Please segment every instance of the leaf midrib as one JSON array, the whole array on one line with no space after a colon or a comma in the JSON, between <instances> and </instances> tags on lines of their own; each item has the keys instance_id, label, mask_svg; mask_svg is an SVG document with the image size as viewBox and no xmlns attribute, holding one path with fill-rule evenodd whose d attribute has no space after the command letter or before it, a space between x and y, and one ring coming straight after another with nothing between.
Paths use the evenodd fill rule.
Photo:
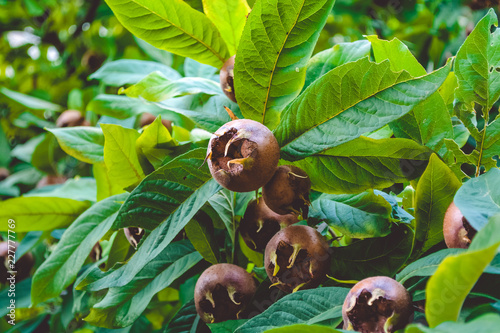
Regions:
<instances>
[{"instance_id":1,"label":"leaf midrib","mask_svg":"<svg viewBox=\"0 0 500 333\"><path fill-rule=\"evenodd\" d=\"M200 43L212 53L223 63L225 62L225 59L217 52L211 47L202 40L197 38L197 37L192 34L189 33L181 27L173 23L169 20L167 18L163 17L146 6L140 3L135 0L129 0L129 1L134 3L140 7L146 9L159 18L165 21L171 25L187 35L191 38ZM168 1L173 1L171 0L165 0Z\"/></svg>"}]
</instances>

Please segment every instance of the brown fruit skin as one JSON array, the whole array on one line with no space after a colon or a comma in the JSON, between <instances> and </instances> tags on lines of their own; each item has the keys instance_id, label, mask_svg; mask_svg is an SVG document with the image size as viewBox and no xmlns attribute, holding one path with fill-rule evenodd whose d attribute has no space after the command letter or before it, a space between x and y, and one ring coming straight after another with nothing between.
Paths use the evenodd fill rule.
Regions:
<instances>
[{"instance_id":1,"label":"brown fruit skin","mask_svg":"<svg viewBox=\"0 0 500 333\"><path fill-rule=\"evenodd\" d=\"M133 247L136 249L145 232L144 229L137 227L129 227L123 229L125 235L127 239L131 245Z\"/></svg>"},{"instance_id":2,"label":"brown fruit skin","mask_svg":"<svg viewBox=\"0 0 500 333\"><path fill-rule=\"evenodd\" d=\"M220 71L220 84L221 88L226 96L233 102L237 102L236 100L234 88L234 73L235 55L231 56L224 64Z\"/></svg>"},{"instance_id":3,"label":"brown fruit skin","mask_svg":"<svg viewBox=\"0 0 500 333\"><path fill-rule=\"evenodd\" d=\"M2 181L6 179L6 178L10 176L10 173L8 169L4 168L0 168L0 181Z\"/></svg>"},{"instance_id":4,"label":"brown fruit skin","mask_svg":"<svg viewBox=\"0 0 500 333\"><path fill-rule=\"evenodd\" d=\"M18 259L15 265L15 269L17 272L16 277L16 281L20 281L30 276L30 272L34 264L34 258L32 254L28 252ZM8 283L7 278L11 275L7 272L11 270L8 268L9 264L9 259L12 260L9 256L9 242L5 241L0 242L0 284ZM15 242L10 242L10 251L11 249L10 255L13 255L12 251L16 251L18 244Z\"/></svg>"},{"instance_id":5,"label":"brown fruit skin","mask_svg":"<svg viewBox=\"0 0 500 333\"><path fill-rule=\"evenodd\" d=\"M237 192L244 192L255 191L267 183L273 175L276 169L278 163L280 151L277 141L273 134L267 127L256 121L245 119L239 119L228 122L218 129L212 136L209 142L207 152L207 160L210 171L215 180L221 185L227 189ZM228 154L224 157L226 145L231 139L235 139L238 135L240 138L229 144ZM229 168L227 162L233 162Z\"/></svg>"},{"instance_id":6,"label":"brown fruit skin","mask_svg":"<svg viewBox=\"0 0 500 333\"><path fill-rule=\"evenodd\" d=\"M295 288L304 283L306 283L298 289L308 289L317 287L324 279L328 273L330 256L328 244L318 231L311 227L302 225L292 225L278 232L268 243L265 250L265 266L267 274L273 284L281 282L275 286L288 293L292 292ZM292 246L299 246L300 250L292 267L288 268L293 249ZM275 276L273 276L275 265L272 261L273 253L276 253L279 270Z\"/></svg>"},{"instance_id":7,"label":"brown fruit skin","mask_svg":"<svg viewBox=\"0 0 500 333\"><path fill-rule=\"evenodd\" d=\"M156 118L157 117L150 113L142 113L140 119L140 124L139 124L141 128L152 123ZM170 120L162 119L161 121L164 127L170 132L172 132L172 123Z\"/></svg>"},{"instance_id":8,"label":"brown fruit skin","mask_svg":"<svg viewBox=\"0 0 500 333\"><path fill-rule=\"evenodd\" d=\"M453 201L448 208L445 214L443 225L443 233L445 242L448 248L468 248L476 232L476 230L470 226L470 225Z\"/></svg>"},{"instance_id":9,"label":"brown fruit skin","mask_svg":"<svg viewBox=\"0 0 500 333\"><path fill-rule=\"evenodd\" d=\"M56 175L46 175L37 183L36 188L41 188L45 186L52 185L62 184L66 182L67 178L68 177Z\"/></svg>"},{"instance_id":10,"label":"brown fruit skin","mask_svg":"<svg viewBox=\"0 0 500 333\"><path fill-rule=\"evenodd\" d=\"M262 189L263 198L270 209L277 213L282 215L292 213L297 213L301 212L305 218L307 218L308 206L310 204L309 199L309 194L311 187L311 182L306 172L296 166L290 165L283 165L278 167L275 173L269 182Z\"/></svg>"},{"instance_id":11,"label":"brown fruit skin","mask_svg":"<svg viewBox=\"0 0 500 333\"><path fill-rule=\"evenodd\" d=\"M269 209L262 197L258 200L254 200L249 203L239 227L243 239L249 248L255 251L260 251L264 250L267 244L276 233L283 228L299 222L295 214L280 215Z\"/></svg>"},{"instance_id":12,"label":"brown fruit skin","mask_svg":"<svg viewBox=\"0 0 500 333\"><path fill-rule=\"evenodd\" d=\"M59 127L65 127L86 126L90 126L90 123L87 121L85 119L81 112L76 110L67 110L61 113L61 114L56 121L56 126Z\"/></svg>"},{"instance_id":13,"label":"brown fruit skin","mask_svg":"<svg viewBox=\"0 0 500 333\"><path fill-rule=\"evenodd\" d=\"M376 276L361 280L351 289L345 299L342 309L342 314L344 322L344 329L354 330L363 333L387 333L384 329L384 325L386 321L392 314L395 310L398 315L394 322L388 328L388 333L404 328L412 319L413 315L413 307L411 297L406 288L394 279L384 276ZM374 293L379 296L370 306L367 303Z\"/></svg>"},{"instance_id":14,"label":"brown fruit skin","mask_svg":"<svg viewBox=\"0 0 500 333\"><path fill-rule=\"evenodd\" d=\"M223 263L214 265L205 270L197 281L195 288L194 298L197 311L203 321L209 323L213 323L236 319L241 319L241 313L251 300L256 291L256 285L251 275L242 268L236 265ZM206 297L209 292L214 302L215 306L214 308L211 303ZM227 292L228 288L233 291L233 295L234 303Z\"/></svg>"}]
</instances>

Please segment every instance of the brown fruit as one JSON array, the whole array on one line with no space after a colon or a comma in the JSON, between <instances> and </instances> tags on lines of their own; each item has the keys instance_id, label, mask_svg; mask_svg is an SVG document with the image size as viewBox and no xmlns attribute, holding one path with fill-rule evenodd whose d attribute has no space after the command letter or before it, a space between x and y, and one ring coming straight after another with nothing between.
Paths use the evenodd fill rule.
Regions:
<instances>
[{"instance_id":1,"label":"brown fruit","mask_svg":"<svg viewBox=\"0 0 500 333\"><path fill-rule=\"evenodd\" d=\"M224 64L220 71L220 82L221 88L225 94L231 101L236 102L234 87L234 73L235 55L231 56Z\"/></svg>"},{"instance_id":2,"label":"brown fruit","mask_svg":"<svg viewBox=\"0 0 500 333\"><path fill-rule=\"evenodd\" d=\"M468 222L453 201L448 208L445 214L443 225L443 233L445 242L448 248L468 248L473 238L477 232Z\"/></svg>"},{"instance_id":3,"label":"brown fruit","mask_svg":"<svg viewBox=\"0 0 500 333\"><path fill-rule=\"evenodd\" d=\"M52 185L62 184L66 182L67 178L65 176L53 175L46 175L37 183L36 188L41 188L45 186Z\"/></svg>"},{"instance_id":4,"label":"brown fruit","mask_svg":"<svg viewBox=\"0 0 500 333\"><path fill-rule=\"evenodd\" d=\"M144 229L137 227L127 227L129 228L124 228L124 233L127 239L131 245L133 247L136 249L145 232Z\"/></svg>"},{"instance_id":5,"label":"brown fruit","mask_svg":"<svg viewBox=\"0 0 500 333\"><path fill-rule=\"evenodd\" d=\"M264 250L267 244L274 235L281 229L299 221L295 214L280 215L268 208L262 197L258 200L254 200L249 203L239 227L243 239L249 248L256 251L260 251Z\"/></svg>"},{"instance_id":6,"label":"brown fruit","mask_svg":"<svg viewBox=\"0 0 500 333\"><path fill-rule=\"evenodd\" d=\"M157 117L150 113L142 113L140 119L140 124L139 124L141 128L152 123L156 118ZM172 132L172 123L170 120L162 119L161 121L164 127L166 127L169 132Z\"/></svg>"},{"instance_id":7,"label":"brown fruit","mask_svg":"<svg viewBox=\"0 0 500 333\"><path fill-rule=\"evenodd\" d=\"M277 170L269 182L262 188L263 197L268 207L277 213L282 215L291 213L300 214L307 219L308 207L310 205L309 194L311 187L311 182L306 172L296 166L290 165L281 165Z\"/></svg>"},{"instance_id":8,"label":"brown fruit","mask_svg":"<svg viewBox=\"0 0 500 333\"><path fill-rule=\"evenodd\" d=\"M255 191L267 183L273 175L276 169L279 158L279 147L276 139L273 134L267 127L256 121L245 119L239 119L228 122L218 129L212 136L208 144L207 159L211 174L218 183L227 189L237 192L244 192Z\"/></svg>"},{"instance_id":9,"label":"brown fruit","mask_svg":"<svg viewBox=\"0 0 500 333\"><path fill-rule=\"evenodd\" d=\"M344 329L357 331L363 333L390 333L403 328L410 322L413 316L413 308L410 294L400 283L388 277L382 276L377 276L364 279L356 284L349 292L343 304L342 312L344 323Z\"/></svg>"},{"instance_id":10,"label":"brown fruit","mask_svg":"<svg viewBox=\"0 0 500 333\"><path fill-rule=\"evenodd\" d=\"M2 181L7 178L7 177L11 175L10 174L9 170L5 168L0 168L0 181Z\"/></svg>"},{"instance_id":11,"label":"brown fruit","mask_svg":"<svg viewBox=\"0 0 500 333\"><path fill-rule=\"evenodd\" d=\"M266 271L272 283L285 292L294 292L300 289L307 289L317 287L324 279L328 271L330 254L328 244L318 231L311 227L302 225L292 225L278 232L268 243L265 250L265 265Z\"/></svg>"},{"instance_id":12,"label":"brown fruit","mask_svg":"<svg viewBox=\"0 0 500 333\"><path fill-rule=\"evenodd\" d=\"M197 281L195 288L194 298L197 311L203 321L209 323L213 323L242 318L242 312L249 303L256 291L256 285L251 275L242 268L235 265L222 263L214 265L205 270Z\"/></svg>"},{"instance_id":13,"label":"brown fruit","mask_svg":"<svg viewBox=\"0 0 500 333\"><path fill-rule=\"evenodd\" d=\"M56 121L56 126L59 127L65 127L86 126L90 126L90 123L87 121L85 119L81 112L76 110L67 110L61 113L61 114Z\"/></svg>"},{"instance_id":14,"label":"brown fruit","mask_svg":"<svg viewBox=\"0 0 500 333\"><path fill-rule=\"evenodd\" d=\"M16 281L22 280L28 277L30 274L31 269L34 265L34 259L33 255L29 252L25 254L20 258L16 258L17 261L13 270L9 265L14 264L11 260L13 260L13 256L19 245L15 242L10 242L4 241L0 243L0 284L4 284L10 282L6 279L11 275L8 271L17 271L16 275Z\"/></svg>"}]
</instances>

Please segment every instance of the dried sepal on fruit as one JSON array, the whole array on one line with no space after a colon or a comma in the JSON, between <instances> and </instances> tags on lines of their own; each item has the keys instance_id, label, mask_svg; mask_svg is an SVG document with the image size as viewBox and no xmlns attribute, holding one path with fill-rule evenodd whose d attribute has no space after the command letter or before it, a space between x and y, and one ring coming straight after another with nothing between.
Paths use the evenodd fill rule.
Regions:
<instances>
[{"instance_id":1,"label":"dried sepal on fruit","mask_svg":"<svg viewBox=\"0 0 500 333\"><path fill-rule=\"evenodd\" d=\"M265 265L266 271L273 285L286 292L294 292L300 289L307 289L317 287L325 278L329 268L330 253L328 244L321 234L312 227L301 225L292 225L278 232L269 242L266 247L265 254Z\"/></svg>"},{"instance_id":2,"label":"dried sepal on fruit","mask_svg":"<svg viewBox=\"0 0 500 333\"><path fill-rule=\"evenodd\" d=\"M249 203L239 226L241 235L247 246L253 250L258 251L264 250L267 244L276 233L283 228L298 222L297 216L293 214L280 215L271 210L266 204L262 197L254 200Z\"/></svg>"},{"instance_id":3,"label":"dried sepal on fruit","mask_svg":"<svg viewBox=\"0 0 500 333\"><path fill-rule=\"evenodd\" d=\"M443 225L443 233L445 242L448 248L468 248L473 238L478 231L472 227L456 205L453 201L448 208L445 214Z\"/></svg>"},{"instance_id":4,"label":"dried sepal on fruit","mask_svg":"<svg viewBox=\"0 0 500 333\"><path fill-rule=\"evenodd\" d=\"M279 158L279 146L276 139L271 131L267 127L256 121L245 119L239 119L228 122L218 129L212 136L209 142L207 152L207 160L211 174L218 183L229 190L237 192L244 192L255 191L264 185L271 179L276 169Z\"/></svg>"},{"instance_id":5,"label":"dried sepal on fruit","mask_svg":"<svg viewBox=\"0 0 500 333\"><path fill-rule=\"evenodd\" d=\"M243 312L251 300L256 291L256 285L251 275L244 269L236 265L223 263L214 265L204 271L196 283L194 298L197 311L203 321L209 323L213 323L243 318Z\"/></svg>"},{"instance_id":6,"label":"dried sepal on fruit","mask_svg":"<svg viewBox=\"0 0 500 333\"><path fill-rule=\"evenodd\" d=\"M138 245L140 241L144 235L145 232L144 229L137 227L129 227L123 229L125 235L131 246L137 249Z\"/></svg>"},{"instance_id":7,"label":"dried sepal on fruit","mask_svg":"<svg viewBox=\"0 0 500 333\"><path fill-rule=\"evenodd\" d=\"M309 204L310 206L309 195L311 187L311 182L309 177L305 171L293 165L283 165L278 167L275 173L269 182L264 186L262 191L264 199L269 207L277 213L282 215L290 213L294 213L307 218Z\"/></svg>"},{"instance_id":8,"label":"dried sepal on fruit","mask_svg":"<svg viewBox=\"0 0 500 333\"><path fill-rule=\"evenodd\" d=\"M391 278L383 276L377 276L364 279L357 283L349 292L343 304L342 312L344 323L344 329L357 331L363 333L391 333L403 328L412 320L413 314L413 308L410 294L400 283Z\"/></svg>"}]
</instances>

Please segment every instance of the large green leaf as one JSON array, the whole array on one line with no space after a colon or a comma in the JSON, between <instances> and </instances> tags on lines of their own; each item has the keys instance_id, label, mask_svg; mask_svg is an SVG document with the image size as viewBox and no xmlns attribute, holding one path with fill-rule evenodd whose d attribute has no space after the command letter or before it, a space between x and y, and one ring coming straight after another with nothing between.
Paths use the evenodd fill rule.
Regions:
<instances>
[{"instance_id":1,"label":"large green leaf","mask_svg":"<svg viewBox=\"0 0 500 333\"><path fill-rule=\"evenodd\" d=\"M162 163L166 156L171 152L171 148L177 144L166 127L162 125L161 117L158 117L148 126L144 130L136 142L136 148L138 152L140 162L144 170L146 170L145 164L150 163L155 169L161 166Z\"/></svg>"},{"instance_id":2,"label":"large green leaf","mask_svg":"<svg viewBox=\"0 0 500 333\"><path fill-rule=\"evenodd\" d=\"M86 126L82 126L80 127L62 128L46 129L50 132L55 135L62 149L69 155L81 161L93 164L104 160L104 155L103 151L104 147L104 136L102 130L98 128Z\"/></svg>"},{"instance_id":3,"label":"large green leaf","mask_svg":"<svg viewBox=\"0 0 500 333\"><path fill-rule=\"evenodd\" d=\"M390 204L381 196L375 194L372 190L358 194L352 195L321 195L313 202L309 213L309 217L318 219L326 222L337 231L352 238L369 238L386 236L390 231L391 223L390 219L392 208Z\"/></svg>"},{"instance_id":4,"label":"large green leaf","mask_svg":"<svg viewBox=\"0 0 500 333\"><path fill-rule=\"evenodd\" d=\"M200 168L205 157L206 149L200 148L180 156L148 176L132 192L120 210L117 220L114 225L115 229L131 226L143 226L149 228L155 228L151 233L142 243L135 255L123 266L89 285L87 289L96 290L125 285L131 281L147 263L161 253L175 237L203 206L207 201L211 197L221 189L220 185L212 179L207 166Z\"/></svg>"},{"instance_id":5,"label":"large green leaf","mask_svg":"<svg viewBox=\"0 0 500 333\"><path fill-rule=\"evenodd\" d=\"M377 140L365 137L361 137L292 163L308 173L312 183L312 188L318 191L329 193L356 193L373 188L386 188L395 183L418 177L425 169L432 150L408 139L383 139Z\"/></svg>"},{"instance_id":6,"label":"large green leaf","mask_svg":"<svg viewBox=\"0 0 500 333\"><path fill-rule=\"evenodd\" d=\"M184 78L174 81L167 78L160 72L153 72L136 84L131 86L124 90L124 93L129 97L141 97L152 102L160 102L171 98L188 94L194 94L203 93L213 95L221 94L222 92L220 84L212 80L203 78Z\"/></svg>"},{"instance_id":7,"label":"large green leaf","mask_svg":"<svg viewBox=\"0 0 500 333\"><path fill-rule=\"evenodd\" d=\"M192 220L186 225L184 229L188 238L193 245L196 250L202 255L204 259L212 264L218 264L218 256L219 250L213 236L213 228L210 219L205 219L201 220L197 219L196 220Z\"/></svg>"},{"instance_id":8,"label":"large green leaf","mask_svg":"<svg viewBox=\"0 0 500 333\"><path fill-rule=\"evenodd\" d=\"M124 189L114 182L112 182L109 176L108 171L104 162L103 162L93 164L92 171L96 181L96 185L97 195L96 199L99 201L104 199L110 196L122 193L125 191Z\"/></svg>"},{"instance_id":9,"label":"large green leaf","mask_svg":"<svg viewBox=\"0 0 500 333\"><path fill-rule=\"evenodd\" d=\"M364 40L361 40L349 43L338 43L331 48L318 53L311 58L308 62L307 67L305 82L303 89L307 88L310 84L334 68L349 62L355 61L370 55L371 47L370 42Z\"/></svg>"},{"instance_id":10,"label":"large green leaf","mask_svg":"<svg viewBox=\"0 0 500 333\"><path fill-rule=\"evenodd\" d=\"M500 170L495 167L486 173L476 178L471 179L465 183L457 192L454 198L454 202L472 227L477 230L479 230L486 225L489 219L500 212Z\"/></svg>"},{"instance_id":11,"label":"large green leaf","mask_svg":"<svg viewBox=\"0 0 500 333\"><path fill-rule=\"evenodd\" d=\"M202 259L201 255L197 252L188 241L181 241L169 245L156 257L145 265L136 277L125 286L110 288L104 298L92 307L90 313L84 320L96 326L111 328L120 328L128 326L134 323L144 311L155 294L167 287L178 278Z\"/></svg>"},{"instance_id":12,"label":"large green leaf","mask_svg":"<svg viewBox=\"0 0 500 333\"><path fill-rule=\"evenodd\" d=\"M439 92L435 92L416 106L411 112L392 123L391 127L397 137L410 138L420 143L437 150L443 145L444 138L453 138L453 130L450 116L445 103ZM391 64L391 70L395 72L404 70L414 77L421 76L426 74L424 67L418 63L416 59L405 45L399 40L395 38L390 41L381 40L374 36L367 37L371 43L375 59L378 63L388 58Z\"/></svg>"},{"instance_id":13,"label":"large green leaf","mask_svg":"<svg viewBox=\"0 0 500 333\"><path fill-rule=\"evenodd\" d=\"M62 111L62 107L59 105L28 95L23 94L15 91L10 90L4 87L0 87L0 94L2 94L14 101L29 109L34 110Z\"/></svg>"},{"instance_id":14,"label":"large green leaf","mask_svg":"<svg viewBox=\"0 0 500 333\"><path fill-rule=\"evenodd\" d=\"M204 14L194 9L182 0L159 1L151 0L105 0L121 23L136 36L156 47L186 57L192 58L200 62L220 68L229 57L228 49L218 30Z\"/></svg>"},{"instance_id":15,"label":"large green leaf","mask_svg":"<svg viewBox=\"0 0 500 333\"><path fill-rule=\"evenodd\" d=\"M56 248L37 270L33 278L32 292L31 298L34 305L57 296L74 281L78 273L92 249L94 245L98 242L111 227L123 200L127 197L126 193L118 196L111 197L96 204L89 209L76 220L71 225L64 233Z\"/></svg>"},{"instance_id":16,"label":"large green leaf","mask_svg":"<svg viewBox=\"0 0 500 333\"><path fill-rule=\"evenodd\" d=\"M407 326L404 332L407 333L468 333L472 332L477 333L489 333L497 331L500 324L500 315L493 313L489 313L478 317L471 321L466 323L444 322L436 327L432 328L427 327L421 324L414 324Z\"/></svg>"},{"instance_id":17,"label":"large green leaf","mask_svg":"<svg viewBox=\"0 0 500 333\"><path fill-rule=\"evenodd\" d=\"M342 330L337 330L326 326L314 325L296 324L298 325L284 326L286 327L277 328L266 331L266 333L301 333L309 331L309 332L322 333L336 333L347 332Z\"/></svg>"},{"instance_id":18,"label":"large green leaf","mask_svg":"<svg viewBox=\"0 0 500 333\"><path fill-rule=\"evenodd\" d=\"M104 158L110 181L123 188L139 183L145 175L141 167L135 147L139 134L135 129L128 129L118 125L108 124L101 124L101 128L105 138L104 149Z\"/></svg>"},{"instance_id":19,"label":"large green leaf","mask_svg":"<svg viewBox=\"0 0 500 333\"><path fill-rule=\"evenodd\" d=\"M491 219L487 225L475 235L469 248L466 252L451 256L443 260L436 271L429 280L426 289L426 303L425 312L427 321L430 327L434 327L444 322L457 320L464 301L474 285L477 281L486 267L493 259L497 252L500 245L500 214Z\"/></svg>"},{"instance_id":20,"label":"large green leaf","mask_svg":"<svg viewBox=\"0 0 500 333\"><path fill-rule=\"evenodd\" d=\"M282 298L272 305L262 313L254 317L237 329L235 333L260 333L270 329L276 328L287 325L302 323L310 325L327 321L341 317L341 309L349 289L336 287L326 287L307 290L299 291Z\"/></svg>"},{"instance_id":21,"label":"large green leaf","mask_svg":"<svg viewBox=\"0 0 500 333\"><path fill-rule=\"evenodd\" d=\"M231 55L235 54L246 22L246 17L250 10L250 8L245 0L221 0L217 1L207 0L203 0L203 11L218 29L222 37L225 41Z\"/></svg>"},{"instance_id":22,"label":"large green leaf","mask_svg":"<svg viewBox=\"0 0 500 333\"><path fill-rule=\"evenodd\" d=\"M51 197L19 197L0 202L0 219L6 222L0 225L0 231L8 231L8 225L6 221L12 218L15 222L15 231L20 233L31 231L43 231L66 227L77 217L91 205L87 202L83 202L65 198Z\"/></svg>"},{"instance_id":23,"label":"large green leaf","mask_svg":"<svg viewBox=\"0 0 500 333\"><path fill-rule=\"evenodd\" d=\"M176 80L181 78L181 75L173 69L167 66L157 62L131 59L122 59L111 62L105 64L89 77L89 79L97 79L107 85L114 86L122 86L126 84L135 84L151 73L157 71L161 72L166 77L171 80Z\"/></svg>"},{"instance_id":24,"label":"large green leaf","mask_svg":"<svg viewBox=\"0 0 500 333\"><path fill-rule=\"evenodd\" d=\"M388 236L380 238L372 238L363 240L359 240L347 246L332 248L331 274L334 278L344 280L360 280L372 276L382 275L387 276L392 276L405 264L411 253L412 249L413 231L405 223L393 228L392 232Z\"/></svg>"},{"instance_id":25,"label":"large green leaf","mask_svg":"<svg viewBox=\"0 0 500 333\"><path fill-rule=\"evenodd\" d=\"M417 257L429 249L443 240L443 224L445 212L451 203L456 192L460 188L461 183L455 175L437 155L432 155L428 166L419 181L416 189L415 218L415 234L414 257Z\"/></svg>"},{"instance_id":26,"label":"large green leaf","mask_svg":"<svg viewBox=\"0 0 500 333\"><path fill-rule=\"evenodd\" d=\"M331 0L262 0L255 3L249 16L240 41L235 62L234 75L235 94L243 114L247 118L261 122L272 129L278 124L280 113L286 105L298 95L304 83L307 63L312 53L317 40L335 1Z\"/></svg>"},{"instance_id":27,"label":"large green leaf","mask_svg":"<svg viewBox=\"0 0 500 333\"><path fill-rule=\"evenodd\" d=\"M52 197L65 198L82 201L89 201L96 202L96 182L94 178L86 177L78 177L80 178L69 179L62 185L43 187L39 189L35 189L25 194L24 193L24 197L31 197L35 196L40 197Z\"/></svg>"},{"instance_id":28,"label":"large green leaf","mask_svg":"<svg viewBox=\"0 0 500 333\"><path fill-rule=\"evenodd\" d=\"M445 79L451 67L451 62L444 67L430 74L417 78L413 78L405 71L395 73L391 71L389 61L385 61L379 64L370 62L367 57L335 68L313 83L296 99L287 108L283 113L282 120L276 130L275 135L281 147L282 158L289 160L298 160L357 138L363 134L380 128L388 123L401 117L412 110L416 105L430 96L437 90Z\"/></svg>"},{"instance_id":29,"label":"large green leaf","mask_svg":"<svg viewBox=\"0 0 500 333\"><path fill-rule=\"evenodd\" d=\"M182 307L172 319L168 324L164 332L165 333L177 333L196 332L198 325L200 321L200 317L198 316L194 302L194 298L188 302L182 306Z\"/></svg>"}]
</instances>

